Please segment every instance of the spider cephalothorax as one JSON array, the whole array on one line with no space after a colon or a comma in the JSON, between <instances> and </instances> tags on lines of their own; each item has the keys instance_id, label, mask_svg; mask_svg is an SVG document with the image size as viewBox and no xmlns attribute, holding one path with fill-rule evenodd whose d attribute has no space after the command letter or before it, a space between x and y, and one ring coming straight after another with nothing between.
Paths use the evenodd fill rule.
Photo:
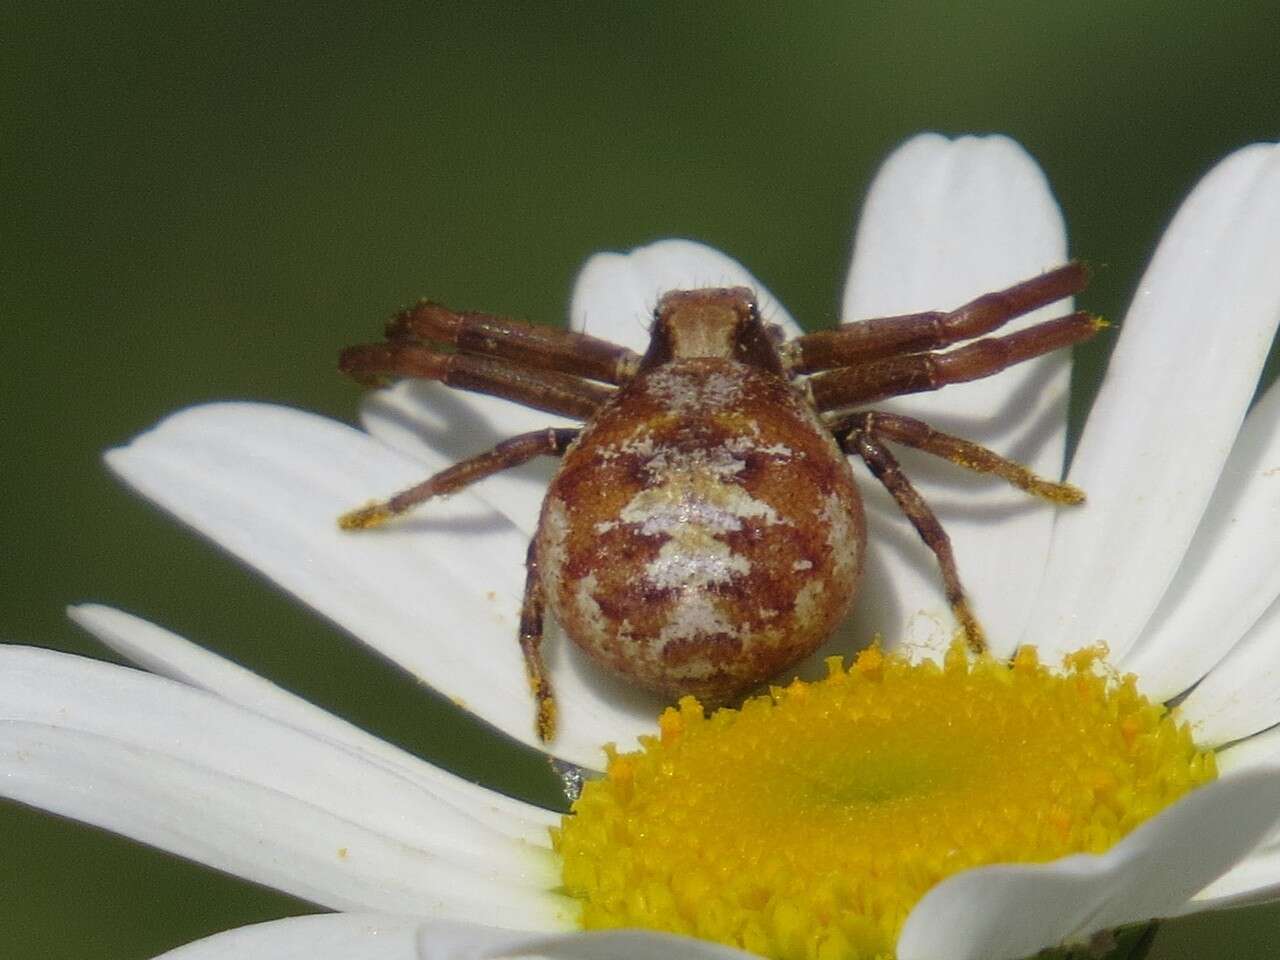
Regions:
<instances>
[{"instance_id":1,"label":"spider cephalothorax","mask_svg":"<svg viewBox=\"0 0 1280 960\"><path fill-rule=\"evenodd\" d=\"M606 668L670 697L691 693L713 704L737 697L813 651L846 615L858 588L866 539L862 505L846 455L857 454L886 487L938 559L947 597L972 647L982 649L984 636L965 598L948 537L882 441L898 442L1000 477L1051 502L1079 503L1079 490L1046 480L980 446L936 431L917 419L863 408L880 399L985 377L1017 363L1085 339L1099 329L1098 319L1078 312L1000 337L973 340L1014 318L1077 292L1085 283L1084 267L1073 263L952 310L862 321L784 341L780 330L761 321L752 291L741 287L672 291L660 298L645 355L590 336L483 314L457 313L426 300L396 316L387 326L387 342L347 348L340 369L366 382L389 376L424 377L583 420L584 427L522 433L391 498L343 516L346 529L370 528L430 497L441 496L539 455L561 455L529 552L519 638L537 705L537 730L544 741L554 735L554 700L540 653L544 608L548 604L567 635ZM950 351L932 352L965 339L974 341Z\"/></svg>"}]
</instances>

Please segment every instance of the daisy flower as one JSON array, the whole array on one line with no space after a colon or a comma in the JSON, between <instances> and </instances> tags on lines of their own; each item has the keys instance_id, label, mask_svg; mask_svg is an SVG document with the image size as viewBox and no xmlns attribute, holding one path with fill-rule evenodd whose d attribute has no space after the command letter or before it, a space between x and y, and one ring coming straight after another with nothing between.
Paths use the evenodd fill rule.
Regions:
<instances>
[{"instance_id":1,"label":"daisy flower","mask_svg":"<svg viewBox=\"0 0 1280 960\"><path fill-rule=\"evenodd\" d=\"M900 960L1012 959L1145 919L1264 900L1279 893L1280 710L1280 390L1266 392L1246 415L1280 315L1280 148L1257 144L1223 160L1183 203L1140 284L1067 479L1088 491L1088 506L1056 513L986 481L904 454L911 475L949 530L968 590L999 656L1034 643L1043 661L1104 641L1111 670L1131 673L1147 698L1177 704L1172 716L1215 756L1220 776L1151 817L1106 851L956 871L903 911L895 951ZM339 912L239 929L174 950L168 957L463 957L730 958L748 954L698 939L640 930L578 931L583 904L567 894L550 833L559 816L462 780L349 725L230 662L137 617L101 606L76 607L72 618L143 671L31 648L0 649L0 794L97 825ZM407 382L368 399L363 432L293 409L231 402L182 410L107 459L127 483L401 666L510 736L538 747L515 631L527 544L550 467L538 463L498 476L372 535L343 534L334 520L352 506L400 488L505 436L553 424L555 418L498 401ZM1035 274L1068 258L1062 219L1039 167L1011 140L924 136L897 149L876 177L863 212L843 302L843 320L944 307ZM866 484L870 550L855 616L801 673L879 633L905 660L942 654L954 630L932 558L882 493ZM1057 477L1063 465L1068 361L1054 354L989 379L891 403ZM798 332L783 308L739 263L694 242L663 241L625 255L601 254L586 264L573 295L572 325L638 348L655 298L665 290L737 283L757 290L765 318ZM551 754L587 770L604 766L603 743L627 749L656 726L657 702L598 675L568 643L551 641L548 657L562 714ZM795 955L826 955L799 930ZM1070 309L1061 303L1018 321L1022 326Z\"/></svg>"}]
</instances>

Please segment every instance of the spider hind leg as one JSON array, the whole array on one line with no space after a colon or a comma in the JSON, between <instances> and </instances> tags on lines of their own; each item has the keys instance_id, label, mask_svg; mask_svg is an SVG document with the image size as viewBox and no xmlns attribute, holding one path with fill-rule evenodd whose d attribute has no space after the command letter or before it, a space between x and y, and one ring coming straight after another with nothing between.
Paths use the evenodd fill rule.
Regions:
<instances>
[{"instance_id":1,"label":"spider hind leg","mask_svg":"<svg viewBox=\"0 0 1280 960\"><path fill-rule=\"evenodd\" d=\"M449 495L491 475L522 464L540 455L561 455L581 432L576 428L548 428L508 438L488 451L456 464L389 498L349 512L339 518L339 525L346 530L371 530L428 499ZM519 642L530 688L536 703L536 732L543 743L550 741L555 733L557 710L550 679L541 655L545 600L539 572L535 539L530 544L526 559L526 582L520 612Z\"/></svg>"},{"instance_id":2,"label":"spider hind leg","mask_svg":"<svg viewBox=\"0 0 1280 960\"><path fill-rule=\"evenodd\" d=\"M429 499L454 493L493 474L518 466L540 455L560 455L581 432L576 428L548 428L508 438L486 452L458 463L429 477L420 483L399 492L387 499L350 511L339 518L339 525L345 530L362 530L375 528Z\"/></svg>"},{"instance_id":3,"label":"spider hind leg","mask_svg":"<svg viewBox=\"0 0 1280 960\"><path fill-rule=\"evenodd\" d=\"M936 515L903 472L897 460L884 444L871 432L860 427L853 427L839 440L846 452L858 455L891 495L936 558L940 568L948 601L969 646L976 654L987 650L985 634L969 604L959 576L950 539Z\"/></svg>"},{"instance_id":4,"label":"spider hind leg","mask_svg":"<svg viewBox=\"0 0 1280 960\"><path fill-rule=\"evenodd\" d=\"M887 490L939 563L948 600L972 650L982 653L986 648L985 633L970 607L958 573L950 538L931 508L906 476L883 441L894 441L941 458L975 472L993 475L1043 500L1060 505L1077 505L1084 502L1085 493L1073 485L1046 480L1021 464L1003 457L979 444L937 431L922 421L899 414L880 411L865 411L835 420L831 430L846 453L858 455Z\"/></svg>"},{"instance_id":5,"label":"spider hind leg","mask_svg":"<svg viewBox=\"0 0 1280 960\"><path fill-rule=\"evenodd\" d=\"M526 558L526 582L520 615L519 642L525 665L527 679L536 704L535 726L540 742L547 743L554 737L558 712L550 681L541 652L544 622L545 597L540 574L535 538L530 543Z\"/></svg>"},{"instance_id":6,"label":"spider hind leg","mask_svg":"<svg viewBox=\"0 0 1280 960\"><path fill-rule=\"evenodd\" d=\"M831 430L839 437L851 430L857 430L916 449L948 461L971 471L996 476L1013 486L1050 503L1061 505L1079 505L1085 501L1085 492L1071 484L1047 480L1021 464L1000 455L980 444L936 430L923 421L900 414L881 411L864 411L836 421Z\"/></svg>"}]
</instances>

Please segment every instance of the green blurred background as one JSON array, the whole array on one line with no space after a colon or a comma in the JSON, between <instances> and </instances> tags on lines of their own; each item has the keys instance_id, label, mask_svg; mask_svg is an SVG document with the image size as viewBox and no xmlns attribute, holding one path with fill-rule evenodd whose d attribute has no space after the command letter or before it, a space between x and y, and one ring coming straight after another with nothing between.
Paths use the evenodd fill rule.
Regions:
<instances>
[{"instance_id":1,"label":"green blurred background","mask_svg":"<svg viewBox=\"0 0 1280 960\"><path fill-rule=\"evenodd\" d=\"M389 309L418 296L536 318L561 319L573 273L590 252L678 234L704 239L740 258L809 326L832 322L859 199L885 152L917 130L1010 132L1041 160L1068 215L1074 252L1105 265L1083 303L1119 318L1146 258L1184 191L1226 150L1280 134L1276 34L1262 25L1271 4L1135 3L436 4L384 7L225 3L182 6L7 3L0 71L0 173L4 202L0 297L5 352L0 391L5 517L0 545L0 638L101 655L62 616L66 602L99 598L147 616L460 773L544 803L556 803L553 780L535 756L502 743L114 484L98 456L178 407L216 398L251 398L301 406L351 421L360 395L333 370L339 346L375 333ZM7 957L141 958L222 928L309 910L309 906L24 808L0 804L0 953ZM1274 957L1280 909L1263 908L1165 925L1156 957ZM1092 348L1079 381L1086 397L1102 355Z\"/></svg>"}]
</instances>

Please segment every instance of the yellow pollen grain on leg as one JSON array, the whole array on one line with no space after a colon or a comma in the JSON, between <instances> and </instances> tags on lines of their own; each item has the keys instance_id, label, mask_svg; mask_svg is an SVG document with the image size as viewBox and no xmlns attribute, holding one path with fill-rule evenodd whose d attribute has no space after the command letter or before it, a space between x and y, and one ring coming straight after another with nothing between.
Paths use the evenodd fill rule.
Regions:
<instances>
[{"instance_id":1,"label":"yellow pollen grain on leg","mask_svg":"<svg viewBox=\"0 0 1280 960\"><path fill-rule=\"evenodd\" d=\"M829 661L826 679L789 685L708 717L693 697L662 713L658 736L643 738L639 752L610 752L606 777L588 784L552 838L562 860L564 889L582 902L586 928L643 927L702 937L780 960L856 960L891 957L901 924L922 894L948 874L995 862L1039 862L1078 852L1100 852L1179 797L1217 775L1213 754L1198 750L1187 729L1138 692L1133 678L1108 673L1100 647L1074 653L1059 672L1041 665L1033 647L1022 647L1010 663L969 655L958 643L941 663L912 663L874 647L861 652L847 669L837 657Z\"/></svg>"}]
</instances>

